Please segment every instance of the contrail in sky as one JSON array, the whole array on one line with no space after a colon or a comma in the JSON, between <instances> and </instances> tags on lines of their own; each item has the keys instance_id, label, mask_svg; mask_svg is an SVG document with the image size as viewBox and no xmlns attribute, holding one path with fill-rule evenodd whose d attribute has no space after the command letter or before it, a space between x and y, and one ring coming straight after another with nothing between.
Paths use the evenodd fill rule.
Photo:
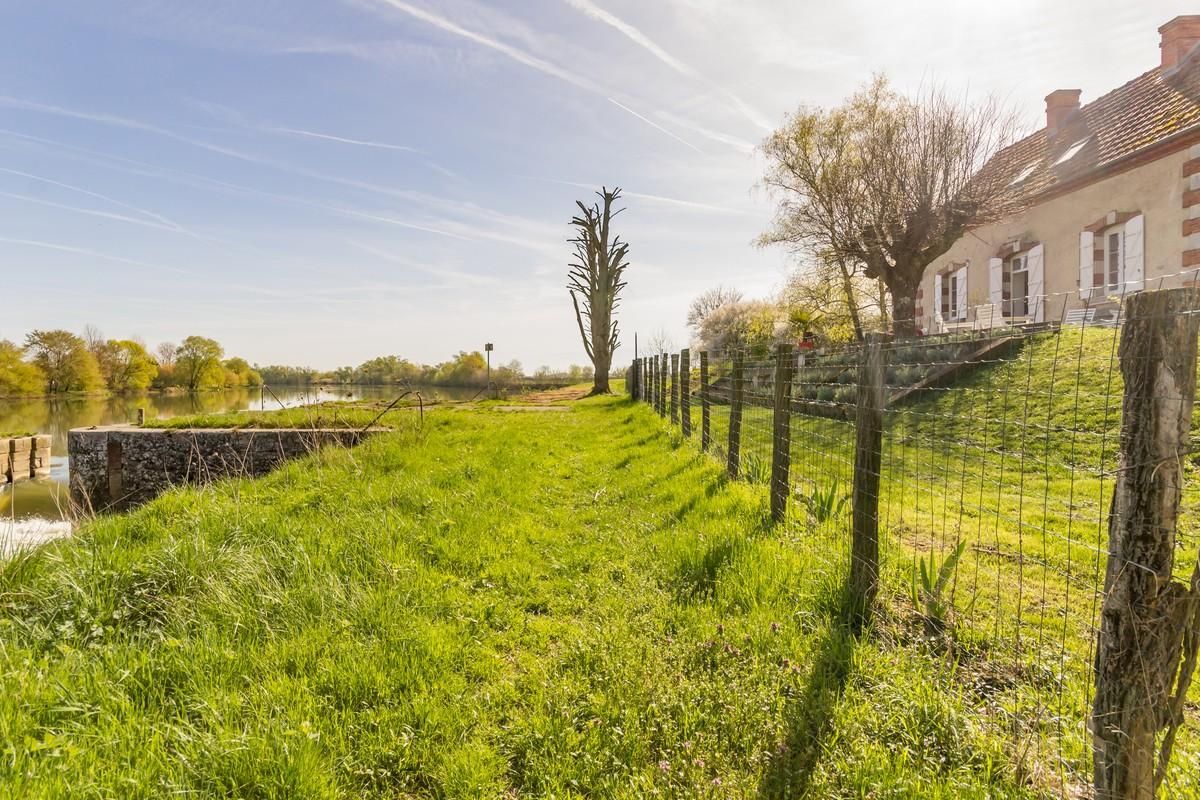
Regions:
<instances>
[{"instance_id":1,"label":"contrail in sky","mask_svg":"<svg viewBox=\"0 0 1200 800\"><path fill-rule=\"evenodd\" d=\"M705 152L693 144L644 116L624 105L612 97L608 97L609 102L615 105L630 114L641 120L652 127L699 153Z\"/></svg>"}]
</instances>

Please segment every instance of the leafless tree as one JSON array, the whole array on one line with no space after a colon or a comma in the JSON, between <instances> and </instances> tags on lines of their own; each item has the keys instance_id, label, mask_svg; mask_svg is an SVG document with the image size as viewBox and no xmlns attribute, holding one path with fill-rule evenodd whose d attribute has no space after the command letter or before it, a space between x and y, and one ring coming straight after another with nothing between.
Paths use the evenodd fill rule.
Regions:
<instances>
[{"instance_id":1,"label":"leafless tree","mask_svg":"<svg viewBox=\"0 0 1200 800\"><path fill-rule=\"evenodd\" d=\"M924 269L973 227L1007 217L1019 209L1023 198L1010 188L1007 171L988 164L1012 139L1016 128L1014 115L993 99L975 106L932 88L914 99L899 95L880 76L834 110L801 109L763 143L769 164L763 183L779 198L775 224L760 240L764 244L786 244L836 269L849 293L856 275L882 280L891 295L896 335L905 337L915 333L916 294Z\"/></svg>"},{"instance_id":2,"label":"leafless tree","mask_svg":"<svg viewBox=\"0 0 1200 800\"><path fill-rule=\"evenodd\" d=\"M623 277L627 266L628 245L611 232L611 220L621 212L613 208L620 197L620 188L603 189L597 194L601 202L588 206L577 200L580 213L569 223L576 228L577 235L570 240L576 249L568 273L568 289L572 299L577 322L585 350L594 367L592 394L609 393L609 376L613 355L619 345L618 326L614 316L625 283Z\"/></svg>"},{"instance_id":3,"label":"leafless tree","mask_svg":"<svg viewBox=\"0 0 1200 800\"><path fill-rule=\"evenodd\" d=\"M660 328L651 334L647 342L648 348L648 354L651 356L672 352L675 348L675 344L673 339L664 328Z\"/></svg>"},{"instance_id":4,"label":"leafless tree","mask_svg":"<svg viewBox=\"0 0 1200 800\"><path fill-rule=\"evenodd\" d=\"M177 347L174 343L168 342L163 342L158 345L155 352L159 366L165 368L172 368L176 362Z\"/></svg>"},{"instance_id":5,"label":"leafless tree","mask_svg":"<svg viewBox=\"0 0 1200 800\"><path fill-rule=\"evenodd\" d=\"M88 350L98 357L104 350L107 343L107 339L97 326L90 324L86 324L84 328L82 337Z\"/></svg>"},{"instance_id":6,"label":"leafless tree","mask_svg":"<svg viewBox=\"0 0 1200 800\"><path fill-rule=\"evenodd\" d=\"M719 285L705 291L694 299L690 304L687 316L687 324L694 332L698 331L705 318L714 311L728 304L740 302L743 298L743 293L735 288Z\"/></svg>"}]
</instances>

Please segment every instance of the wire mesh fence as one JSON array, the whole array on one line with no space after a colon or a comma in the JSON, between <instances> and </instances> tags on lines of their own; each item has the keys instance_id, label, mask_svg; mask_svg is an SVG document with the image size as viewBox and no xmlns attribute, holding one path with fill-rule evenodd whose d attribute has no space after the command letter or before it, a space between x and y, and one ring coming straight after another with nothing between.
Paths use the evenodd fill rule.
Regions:
<instances>
[{"instance_id":1,"label":"wire mesh fence","mask_svg":"<svg viewBox=\"0 0 1200 800\"><path fill-rule=\"evenodd\" d=\"M1004 729L1036 795L1071 797L1200 797L1200 691L1190 691L1200 621L1200 484L1189 442L1196 401L1196 342L1200 321L1200 288L1144 292L1123 302L1105 326L1054 323L1019 327L1000 326L894 341L881 337L853 345L694 353L634 362L631 392L675 423L676 398L694 439L738 478L768 487L776 514L806 531L805 552L846 577L850 603L863 609L877 592L871 624L898 646L919 648L944 670L944 678L971 692L987 723ZM860 546L873 529L878 556Z\"/></svg>"}]
</instances>

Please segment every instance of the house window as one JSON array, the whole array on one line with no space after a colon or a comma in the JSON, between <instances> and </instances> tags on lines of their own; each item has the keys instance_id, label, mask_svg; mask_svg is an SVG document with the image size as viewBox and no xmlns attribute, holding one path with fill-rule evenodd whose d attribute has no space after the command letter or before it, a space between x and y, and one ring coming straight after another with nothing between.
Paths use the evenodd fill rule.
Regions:
<instances>
[{"instance_id":1,"label":"house window","mask_svg":"<svg viewBox=\"0 0 1200 800\"><path fill-rule=\"evenodd\" d=\"M966 300L966 272L965 267L940 274L940 294L939 301L942 319L946 321L965 321L967 317Z\"/></svg>"},{"instance_id":2,"label":"house window","mask_svg":"<svg viewBox=\"0 0 1200 800\"><path fill-rule=\"evenodd\" d=\"M1125 281L1125 234L1123 226L1108 229L1102 234L1103 256L1103 270L1101 274L1102 284L1110 294L1120 294Z\"/></svg>"},{"instance_id":3,"label":"house window","mask_svg":"<svg viewBox=\"0 0 1200 800\"><path fill-rule=\"evenodd\" d=\"M1029 313L1029 276L1027 255L1022 254L1012 256L1004 261L1002 283L1003 315L1010 318L1015 317L1027 317Z\"/></svg>"}]
</instances>

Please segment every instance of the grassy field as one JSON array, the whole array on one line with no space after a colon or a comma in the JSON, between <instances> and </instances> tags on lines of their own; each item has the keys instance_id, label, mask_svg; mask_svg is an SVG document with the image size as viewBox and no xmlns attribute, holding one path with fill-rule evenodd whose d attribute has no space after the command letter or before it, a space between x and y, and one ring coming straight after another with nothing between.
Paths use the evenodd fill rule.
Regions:
<instances>
[{"instance_id":1,"label":"grassy field","mask_svg":"<svg viewBox=\"0 0 1200 800\"><path fill-rule=\"evenodd\" d=\"M762 488L724 480L719 465L663 428L648 409L608 397L576 403L569 413L435 412L424 429L382 436L353 451L325 451L260 481L237 481L170 493L135 513L91 522L76 539L30 552L0 565L0 792L13 797L636 797L1027 797L1057 791L1053 773L1014 746L1011 728L992 708L1004 699L947 678L941 657L904 637L905 619L887 614L875 632L857 641L839 624L843 534L797 520L773 529L767 522Z\"/></svg>"},{"instance_id":2,"label":"grassy field","mask_svg":"<svg viewBox=\"0 0 1200 800\"><path fill-rule=\"evenodd\" d=\"M1114 330L1067 328L1060 334L1039 334L943 388L932 390L891 408L886 416L880 502L887 587L894 598L909 594L922 558L939 564L962 542L966 549L948 588L956 659L951 671L969 682L1008 687L997 696L1000 715L1010 717L1015 739L1036 754L1040 767L1055 772L1064 791L1086 774L1090 759L1090 737L1084 725L1091 702L1094 632L1098 624L1107 540L1107 515L1116 474L1123 387ZM854 424L797 414L791 426L792 476L799 499L824 493L848 494L853 478ZM765 485L770 475L771 409L748 405L744 416L741 466L746 479ZM1186 465L1176 576L1185 582L1193 567L1200 538L1200 487L1193 458ZM1196 737L1200 716L1192 705L1168 788L1173 797L1200 797L1200 744ZM713 407L714 452L723 458L728 432L728 406ZM828 559L845 560L845 542ZM1200 416L1193 417L1193 436L1200 436Z\"/></svg>"}]
</instances>

